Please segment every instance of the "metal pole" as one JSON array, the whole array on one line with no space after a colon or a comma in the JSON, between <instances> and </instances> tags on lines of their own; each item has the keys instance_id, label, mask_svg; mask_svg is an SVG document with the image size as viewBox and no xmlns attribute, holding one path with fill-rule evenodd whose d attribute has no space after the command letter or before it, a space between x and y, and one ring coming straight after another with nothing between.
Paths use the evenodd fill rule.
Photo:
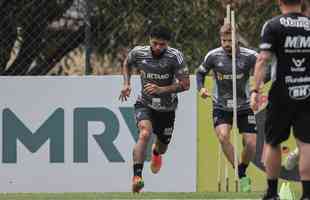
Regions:
<instances>
[{"instance_id":1,"label":"metal pole","mask_svg":"<svg viewBox=\"0 0 310 200\"><path fill-rule=\"evenodd\" d=\"M85 3L85 60L85 75L90 75L92 74L91 59L92 49L91 30L91 15L92 9L91 0L84 1Z\"/></svg>"},{"instance_id":2,"label":"metal pole","mask_svg":"<svg viewBox=\"0 0 310 200\"><path fill-rule=\"evenodd\" d=\"M236 131L237 129L237 88L236 65L236 34L235 15L235 11L232 11L231 13L231 17L232 37L232 62L233 82L233 122L234 142L234 150L235 148L234 155L234 162L235 180L235 184L236 188L235 189L237 193L238 191L238 156L237 158L238 152L238 140Z\"/></svg>"}]
</instances>

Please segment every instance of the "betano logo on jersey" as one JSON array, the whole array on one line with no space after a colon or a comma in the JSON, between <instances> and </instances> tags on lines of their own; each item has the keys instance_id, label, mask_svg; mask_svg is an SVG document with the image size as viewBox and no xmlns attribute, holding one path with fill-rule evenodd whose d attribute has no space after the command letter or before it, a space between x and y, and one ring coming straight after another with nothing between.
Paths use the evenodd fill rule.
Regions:
<instances>
[{"instance_id":1,"label":"betano logo on jersey","mask_svg":"<svg viewBox=\"0 0 310 200\"><path fill-rule=\"evenodd\" d=\"M310 48L310 36L287 36L285 42L285 48L292 48L297 49L306 48Z\"/></svg>"},{"instance_id":2,"label":"betano logo on jersey","mask_svg":"<svg viewBox=\"0 0 310 200\"><path fill-rule=\"evenodd\" d=\"M299 17L296 19L295 19L288 17L283 17L281 18L280 19L280 23L285 27L286 27L303 28L308 31L310 30L310 20L308 18L304 17Z\"/></svg>"},{"instance_id":3,"label":"betano logo on jersey","mask_svg":"<svg viewBox=\"0 0 310 200\"><path fill-rule=\"evenodd\" d=\"M224 74L217 72L217 79L220 80L231 80L233 79L233 75L231 74ZM237 74L236 77L237 79L241 79L245 76L244 75L242 72L241 74Z\"/></svg>"},{"instance_id":4,"label":"betano logo on jersey","mask_svg":"<svg viewBox=\"0 0 310 200\"><path fill-rule=\"evenodd\" d=\"M157 80L165 80L170 78L170 75L169 74L165 74L149 73L144 72L146 71L141 71L141 76L146 79Z\"/></svg>"}]
</instances>

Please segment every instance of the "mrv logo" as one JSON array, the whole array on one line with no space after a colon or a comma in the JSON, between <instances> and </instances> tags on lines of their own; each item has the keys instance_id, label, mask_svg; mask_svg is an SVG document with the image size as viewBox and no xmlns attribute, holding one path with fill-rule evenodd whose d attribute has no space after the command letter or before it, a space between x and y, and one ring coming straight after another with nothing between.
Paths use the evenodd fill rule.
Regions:
<instances>
[{"instance_id":1,"label":"mrv logo","mask_svg":"<svg viewBox=\"0 0 310 200\"><path fill-rule=\"evenodd\" d=\"M285 48L293 48L297 49L304 48L310 48L310 37L308 36L309 37L301 36L287 36L285 42Z\"/></svg>"},{"instance_id":2,"label":"mrv logo","mask_svg":"<svg viewBox=\"0 0 310 200\"><path fill-rule=\"evenodd\" d=\"M34 153L39 150L44 143L49 140L50 163L63 163L65 159L65 142L64 138L65 130L64 108L59 108L54 112L48 118L36 131L32 132L12 110L8 109L3 110L3 153L2 158L3 163L17 163L17 149L18 151L17 141L23 144L30 152ZM100 122L104 123L105 127L100 135L94 135L92 136L106 157L111 162L123 162L125 161L121 154L113 142L118 137L120 128L120 123L118 118L114 112L107 108L101 107L99 108L78 108L74 109L73 116L73 162L80 163L88 162L88 140L89 136L88 125L89 122ZM129 107L120 107L119 110L131 134L128 138L132 137L136 142L138 138L138 133L133 116L133 108Z\"/></svg>"},{"instance_id":3,"label":"mrv logo","mask_svg":"<svg viewBox=\"0 0 310 200\"><path fill-rule=\"evenodd\" d=\"M301 86L289 87L289 93L290 97L294 99L299 100L305 99L310 96L310 85L305 85Z\"/></svg>"}]
</instances>

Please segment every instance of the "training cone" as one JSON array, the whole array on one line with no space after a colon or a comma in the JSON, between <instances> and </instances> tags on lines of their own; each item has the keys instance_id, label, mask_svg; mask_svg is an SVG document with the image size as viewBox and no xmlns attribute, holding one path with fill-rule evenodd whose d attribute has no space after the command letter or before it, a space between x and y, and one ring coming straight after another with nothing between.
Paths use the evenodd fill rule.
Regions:
<instances>
[{"instance_id":1,"label":"training cone","mask_svg":"<svg viewBox=\"0 0 310 200\"><path fill-rule=\"evenodd\" d=\"M283 182L281 186L279 195L281 200L295 200L295 197L293 192L290 187L290 183L288 182Z\"/></svg>"}]
</instances>

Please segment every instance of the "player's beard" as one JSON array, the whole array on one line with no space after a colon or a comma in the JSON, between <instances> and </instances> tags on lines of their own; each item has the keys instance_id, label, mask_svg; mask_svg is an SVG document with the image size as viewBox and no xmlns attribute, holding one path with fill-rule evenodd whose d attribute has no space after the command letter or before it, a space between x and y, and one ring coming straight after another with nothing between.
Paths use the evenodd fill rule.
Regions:
<instances>
[{"instance_id":1,"label":"player's beard","mask_svg":"<svg viewBox=\"0 0 310 200\"><path fill-rule=\"evenodd\" d=\"M167 48L162 48L156 51L154 51L151 47L152 55L156 57L161 57L167 50Z\"/></svg>"},{"instance_id":2,"label":"player's beard","mask_svg":"<svg viewBox=\"0 0 310 200\"><path fill-rule=\"evenodd\" d=\"M230 47L223 47L227 55L232 55L232 48Z\"/></svg>"}]
</instances>

